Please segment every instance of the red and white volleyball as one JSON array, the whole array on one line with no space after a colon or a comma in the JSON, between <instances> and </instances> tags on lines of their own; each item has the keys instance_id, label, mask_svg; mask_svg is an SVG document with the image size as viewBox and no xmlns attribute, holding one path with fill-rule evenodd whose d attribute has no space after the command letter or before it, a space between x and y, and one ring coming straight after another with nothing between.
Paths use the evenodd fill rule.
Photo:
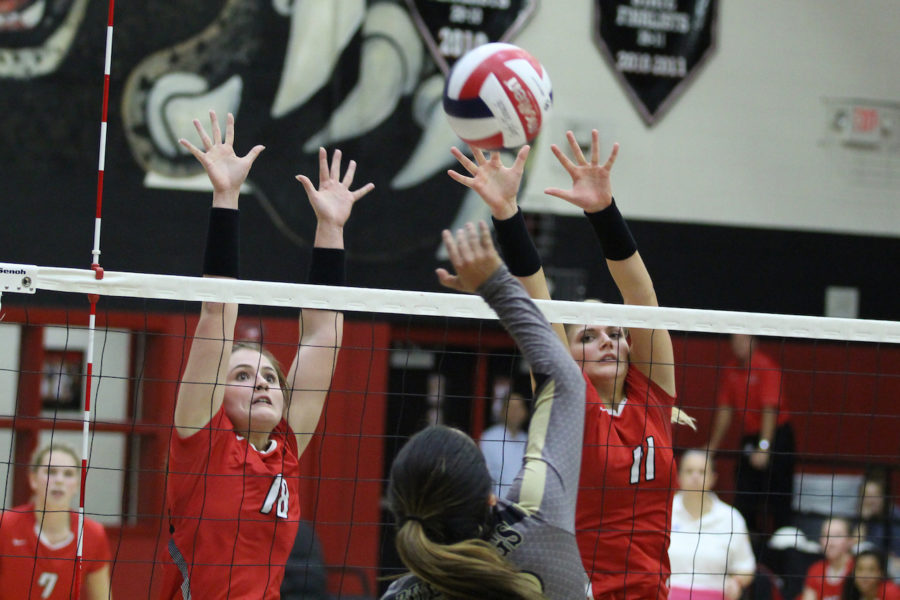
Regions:
<instances>
[{"instance_id":1,"label":"red and white volleyball","mask_svg":"<svg viewBox=\"0 0 900 600\"><path fill-rule=\"evenodd\" d=\"M552 86L547 72L535 58L520 47L506 43L489 43L477 47L465 54L455 63L446 80L443 98L443 107L452 128L463 141L472 146L487 150L519 147L532 141L539 133L546 114L552 106Z\"/></svg>"}]
</instances>

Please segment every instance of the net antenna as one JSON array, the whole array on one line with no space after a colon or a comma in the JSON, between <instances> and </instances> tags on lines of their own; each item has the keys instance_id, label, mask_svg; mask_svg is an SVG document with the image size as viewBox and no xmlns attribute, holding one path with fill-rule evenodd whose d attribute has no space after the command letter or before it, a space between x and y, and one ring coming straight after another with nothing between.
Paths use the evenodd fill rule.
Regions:
<instances>
[{"instance_id":1,"label":"net antenna","mask_svg":"<svg viewBox=\"0 0 900 600\"><path fill-rule=\"evenodd\" d=\"M74 600L80 600L83 575L84 507L87 471L91 409L91 394L93 375L93 352L95 336L96 310L99 295L88 293L88 299L90 304L86 356L86 375L84 379L84 406L82 418L81 473L79 500L74 592ZM99 263L103 190L108 122L108 111L115 0L109 0L107 19L101 118L96 203L91 269L96 280L103 280L104 273Z\"/></svg>"}]
</instances>

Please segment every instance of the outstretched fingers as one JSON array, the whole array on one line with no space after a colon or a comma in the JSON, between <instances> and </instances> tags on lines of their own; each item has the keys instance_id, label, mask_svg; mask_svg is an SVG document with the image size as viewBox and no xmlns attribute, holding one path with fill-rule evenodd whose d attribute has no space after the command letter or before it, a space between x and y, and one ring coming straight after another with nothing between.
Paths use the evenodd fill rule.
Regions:
<instances>
[{"instance_id":1,"label":"outstretched fingers","mask_svg":"<svg viewBox=\"0 0 900 600\"><path fill-rule=\"evenodd\" d=\"M222 139L221 130L219 125L218 118L214 110L210 110L209 113L211 128L211 134L213 145L221 143Z\"/></svg>"},{"instance_id":2,"label":"outstretched fingers","mask_svg":"<svg viewBox=\"0 0 900 600\"><path fill-rule=\"evenodd\" d=\"M551 151L570 176L574 177L576 172L576 166L556 144L551 144Z\"/></svg>"},{"instance_id":3,"label":"outstretched fingers","mask_svg":"<svg viewBox=\"0 0 900 600\"><path fill-rule=\"evenodd\" d=\"M229 112L226 118L226 130L224 143L227 145L233 145L235 134L235 120L233 114Z\"/></svg>"},{"instance_id":4,"label":"outstretched fingers","mask_svg":"<svg viewBox=\"0 0 900 600\"><path fill-rule=\"evenodd\" d=\"M204 160L204 152L202 151L187 140L183 138L179 139L179 143L184 147L202 164Z\"/></svg>"},{"instance_id":5,"label":"outstretched fingers","mask_svg":"<svg viewBox=\"0 0 900 600\"><path fill-rule=\"evenodd\" d=\"M460 263L465 264L471 263L474 259L474 255L472 246L470 242L470 234L468 230L471 226L471 223L467 223L466 227L462 228L457 231L456 240L457 250L460 261Z\"/></svg>"},{"instance_id":6,"label":"outstretched fingers","mask_svg":"<svg viewBox=\"0 0 900 600\"><path fill-rule=\"evenodd\" d=\"M300 174L295 176L295 177L302 185L308 196L308 197L312 197L316 193L316 189L311 180L307 176Z\"/></svg>"},{"instance_id":7,"label":"outstretched fingers","mask_svg":"<svg viewBox=\"0 0 900 600\"><path fill-rule=\"evenodd\" d=\"M352 198L354 203L374 189L374 183L370 182L361 188L355 191L351 192Z\"/></svg>"},{"instance_id":8,"label":"outstretched fingers","mask_svg":"<svg viewBox=\"0 0 900 600\"><path fill-rule=\"evenodd\" d=\"M252 148L243 159L248 160L251 166L261 152L266 148L262 145L257 145Z\"/></svg>"},{"instance_id":9,"label":"outstretched fingers","mask_svg":"<svg viewBox=\"0 0 900 600\"><path fill-rule=\"evenodd\" d=\"M614 143L609 157L604 165L607 170L610 170L613 166L618 154L619 150L619 142Z\"/></svg>"},{"instance_id":10,"label":"outstretched fingers","mask_svg":"<svg viewBox=\"0 0 900 600\"><path fill-rule=\"evenodd\" d=\"M551 187L544 190L545 194L559 198L568 202L574 203L574 199L570 190L566 190L559 188Z\"/></svg>"},{"instance_id":11,"label":"outstretched fingers","mask_svg":"<svg viewBox=\"0 0 900 600\"><path fill-rule=\"evenodd\" d=\"M348 164L348 166L343 178L341 181L342 185L348 189L351 187L354 178L357 165L356 160L351 160Z\"/></svg>"},{"instance_id":12,"label":"outstretched fingers","mask_svg":"<svg viewBox=\"0 0 900 600\"><path fill-rule=\"evenodd\" d=\"M512 168L516 170L524 170L525 161L526 162L530 152L531 147L528 145L526 145L521 148L517 154L515 161Z\"/></svg>"},{"instance_id":13,"label":"outstretched fingers","mask_svg":"<svg viewBox=\"0 0 900 600\"><path fill-rule=\"evenodd\" d=\"M451 153L468 172L473 175L478 171L478 165L456 147L454 145L451 149Z\"/></svg>"},{"instance_id":14,"label":"outstretched fingers","mask_svg":"<svg viewBox=\"0 0 900 600\"><path fill-rule=\"evenodd\" d=\"M319 181L320 185L326 181L329 177L329 170L327 158L327 150L323 147L319 147Z\"/></svg>"},{"instance_id":15,"label":"outstretched fingers","mask_svg":"<svg viewBox=\"0 0 900 600\"><path fill-rule=\"evenodd\" d=\"M566 132L566 136L570 147L577 163L581 165L587 164L587 160L585 158L581 148L577 141L573 132L570 130Z\"/></svg>"},{"instance_id":16,"label":"outstretched fingers","mask_svg":"<svg viewBox=\"0 0 900 600\"><path fill-rule=\"evenodd\" d=\"M335 181L340 181L340 169L341 163L342 153L340 149L335 149L333 153L330 172L330 178Z\"/></svg>"},{"instance_id":17,"label":"outstretched fingers","mask_svg":"<svg viewBox=\"0 0 900 600\"><path fill-rule=\"evenodd\" d=\"M204 149L208 151L213 145L212 141L202 125L198 119L193 119L192 121L195 128L199 135L201 141L203 145Z\"/></svg>"},{"instance_id":18,"label":"outstretched fingers","mask_svg":"<svg viewBox=\"0 0 900 600\"><path fill-rule=\"evenodd\" d=\"M442 230L442 238L450 261L455 267L459 262L459 255L455 239L449 229Z\"/></svg>"},{"instance_id":19,"label":"outstretched fingers","mask_svg":"<svg viewBox=\"0 0 900 600\"><path fill-rule=\"evenodd\" d=\"M481 249L487 254L495 251L490 230L485 221L479 221L478 226L478 232Z\"/></svg>"}]
</instances>

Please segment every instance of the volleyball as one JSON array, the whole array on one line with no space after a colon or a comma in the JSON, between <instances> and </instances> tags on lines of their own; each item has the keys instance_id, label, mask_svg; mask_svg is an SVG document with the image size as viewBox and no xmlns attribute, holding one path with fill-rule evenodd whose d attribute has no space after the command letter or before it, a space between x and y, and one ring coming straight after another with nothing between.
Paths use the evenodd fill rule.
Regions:
<instances>
[{"instance_id":1,"label":"volleyball","mask_svg":"<svg viewBox=\"0 0 900 600\"><path fill-rule=\"evenodd\" d=\"M552 87L548 74L539 61L522 48L508 43L489 43L477 47L465 54L455 63L446 80L443 97L443 107L452 129L468 145L486 150L496 150L502 148L516 148L530 142L538 135L546 115L552 105Z\"/></svg>"}]
</instances>

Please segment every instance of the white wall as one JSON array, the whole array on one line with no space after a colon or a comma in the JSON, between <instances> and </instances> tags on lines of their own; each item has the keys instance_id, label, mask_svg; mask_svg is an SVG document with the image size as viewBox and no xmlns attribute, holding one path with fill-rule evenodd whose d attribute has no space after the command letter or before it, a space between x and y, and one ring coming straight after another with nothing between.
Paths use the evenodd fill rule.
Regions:
<instances>
[{"instance_id":1,"label":"white wall","mask_svg":"<svg viewBox=\"0 0 900 600\"><path fill-rule=\"evenodd\" d=\"M108 525L121 522L121 500L124 488L124 477L126 442L125 434L92 431L88 440L88 475L85 496L85 512L91 517ZM122 421L127 417L128 385L131 334L125 331L97 330L94 339L92 397L93 413L97 420L108 422ZM19 364L20 326L0 323L0 415L8 417L14 415ZM74 326L68 329L61 327L44 327L44 348L56 350L86 350L88 343L88 329ZM14 457L12 435L8 429L0 429L0 487L6 486L2 506L12 506L12 472L8 468ZM66 431L58 429L41 431L38 446L52 442L65 444L82 454L82 430ZM69 411L42 411L42 417L81 421L82 410Z\"/></svg>"},{"instance_id":2,"label":"white wall","mask_svg":"<svg viewBox=\"0 0 900 600\"><path fill-rule=\"evenodd\" d=\"M85 512L94 519L107 524L120 523L121 502L124 486L126 439L125 434L91 431L88 442L88 475L85 493ZM123 421L127 416L129 363L130 357L130 332L99 329L95 331L93 350L92 413L98 422ZM44 345L45 349L87 350L90 332L85 328L45 327L44 332ZM41 431L39 446L52 440L69 445L81 455L83 435L80 431ZM82 411L58 411L55 418L82 419ZM44 411L41 416L53 418L53 411Z\"/></svg>"},{"instance_id":3,"label":"white wall","mask_svg":"<svg viewBox=\"0 0 900 600\"><path fill-rule=\"evenodd\" d=\"M537 145L523 202L525 209L568 212L566 203L543 195L543 188L568 183L548 148L550 142L563 143L565 128L581 128L580 139L588 139L591 126L600 129L604 157L615 140L622 144L613 179L615 193L627 216L655 220L900 236L900 133L893 131L893 148L871 149L843 146L827 126L833 116L826 105L826 98L861 98L895 106L895 129L900 126L900 37L900 3L896 0L722 0L719 5L718 48L683 95L654 127L646 127L592 40L592 0L544 0L531 22L514 42L531 51L549 71L554 87L554 110Z\"/></svg>"}]
</instances>

